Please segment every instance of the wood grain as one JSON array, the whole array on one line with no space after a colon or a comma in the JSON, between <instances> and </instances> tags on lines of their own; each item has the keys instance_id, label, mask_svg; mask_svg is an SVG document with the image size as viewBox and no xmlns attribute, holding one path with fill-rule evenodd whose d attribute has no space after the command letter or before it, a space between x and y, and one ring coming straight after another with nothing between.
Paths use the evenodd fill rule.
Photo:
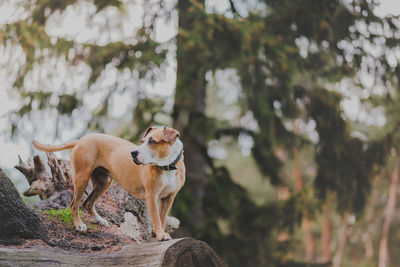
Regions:
<instances>
[{"instance_id":1,"label":"wood grain","mask_svg":"<svg viewBox=\"0 0 400 267\"><path fill-rule=\"evenodd\" d=\"M26 249L4 248L0 248L0 266L136 266L140 267L179 266L227 266L220 257L204 242L191 238L183 238L169 241L130 245L124 246L121 250L113 252L103 252L81 253L68 252L60 249L46 248L32 248Z\"/></svg>"}]
</instances>

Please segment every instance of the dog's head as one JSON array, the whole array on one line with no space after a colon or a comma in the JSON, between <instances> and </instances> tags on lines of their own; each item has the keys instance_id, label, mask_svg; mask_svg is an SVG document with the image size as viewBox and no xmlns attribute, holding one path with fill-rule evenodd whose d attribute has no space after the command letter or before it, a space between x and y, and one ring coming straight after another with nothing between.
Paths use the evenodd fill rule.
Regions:
<instances>
[{"instance_id":1,"label":"dog's head","mask_svg":"<svg viewBox=\"0 0 400 267\"><path fill-rule=\"evenodd\" d=\"M137 165L148 164L155 164L161 166L167 165L174 161L178 156L183 149L183 145L179 138L180 135L178 131L169 127L151 126L146 131L144 136L141 141L142 144L135 149L131 153L133 160Z\"/></svg>"}]
</instances>

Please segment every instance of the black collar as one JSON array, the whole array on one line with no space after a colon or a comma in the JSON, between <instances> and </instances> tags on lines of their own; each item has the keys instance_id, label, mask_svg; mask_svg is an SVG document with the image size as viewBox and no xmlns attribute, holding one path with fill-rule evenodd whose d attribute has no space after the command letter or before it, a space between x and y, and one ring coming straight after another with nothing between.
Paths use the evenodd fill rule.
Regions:
<instances>
[{"instance_id":1,"label":"black collar","mask_svg":"<svg viewBox=\"0 0 400 267\"><path fill-rule=\"evenodd\" d=\"M174 170L178 169L177 168L176 165L181 158L183 153L183 149L182 149L177 157L171 164L162 166L156 165L159 169L167 171Z\"/></svg>"}]
</instances>

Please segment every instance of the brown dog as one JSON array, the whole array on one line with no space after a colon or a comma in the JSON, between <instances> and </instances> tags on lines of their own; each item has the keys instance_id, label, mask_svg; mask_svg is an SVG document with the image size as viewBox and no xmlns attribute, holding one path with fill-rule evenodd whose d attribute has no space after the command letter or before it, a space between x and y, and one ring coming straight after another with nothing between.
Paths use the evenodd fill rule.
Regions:
<instances>
[{"instance_id":1,"label":"brown dog","mask_svg":"<svg viewBox=\"0 0 400 267\"><path fill-rule=\"evenodd\" d=\"M149 127L141 141L143 145L137 146L120 138L103 134L93 134L85 136L79 140L70 142L64 145L54 146L43 145L33 140L33 144L38 150L50 152L72 149L70 160L73 173L74 195L71 205L72 212L76 229L83 232L87 230L86 226L81 220L78 213L80 202L90 178L93 184L93 190L83 204L89 211L98 223L108 226L108 222L97 214L94 203L110 186L113 178L130 194L140 199L146 200L153 224L154 231L159 241L172 239L164 230L166 218L176 195L183 185L185 180L185 167L183 161L183 145L179 138L179 133L174 129L166 127ZM160 199L160 209L157 203Z\"/></svg>"}]
</instances>

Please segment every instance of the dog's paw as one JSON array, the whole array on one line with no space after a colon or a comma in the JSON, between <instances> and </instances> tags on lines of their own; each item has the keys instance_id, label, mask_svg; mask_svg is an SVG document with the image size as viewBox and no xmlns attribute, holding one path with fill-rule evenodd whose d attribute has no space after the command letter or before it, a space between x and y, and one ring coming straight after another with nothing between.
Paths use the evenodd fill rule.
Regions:
<instances>
[{"instance_id":1,"label":"dog's paw","mask_svg":"<svg viewBox=\"0 0 400 267\"><path fill-rule=\"evenodd\" d=\"M81 221L81 223L75 226L76 230L80 232L87 232L87 226L83 223Z\"/></svg>"},{"instance_id":2,"label":"dog's paw","mask_svg":"<svg viewBox=\"0 0 400 267\"><path fill-rule=\"evenodd\" d=\"M158 237L158 240L159 242L171 240L172 239L170 235L167 233L165 233L161 235L159 239Z\"/></svg>"}]
</instances>

